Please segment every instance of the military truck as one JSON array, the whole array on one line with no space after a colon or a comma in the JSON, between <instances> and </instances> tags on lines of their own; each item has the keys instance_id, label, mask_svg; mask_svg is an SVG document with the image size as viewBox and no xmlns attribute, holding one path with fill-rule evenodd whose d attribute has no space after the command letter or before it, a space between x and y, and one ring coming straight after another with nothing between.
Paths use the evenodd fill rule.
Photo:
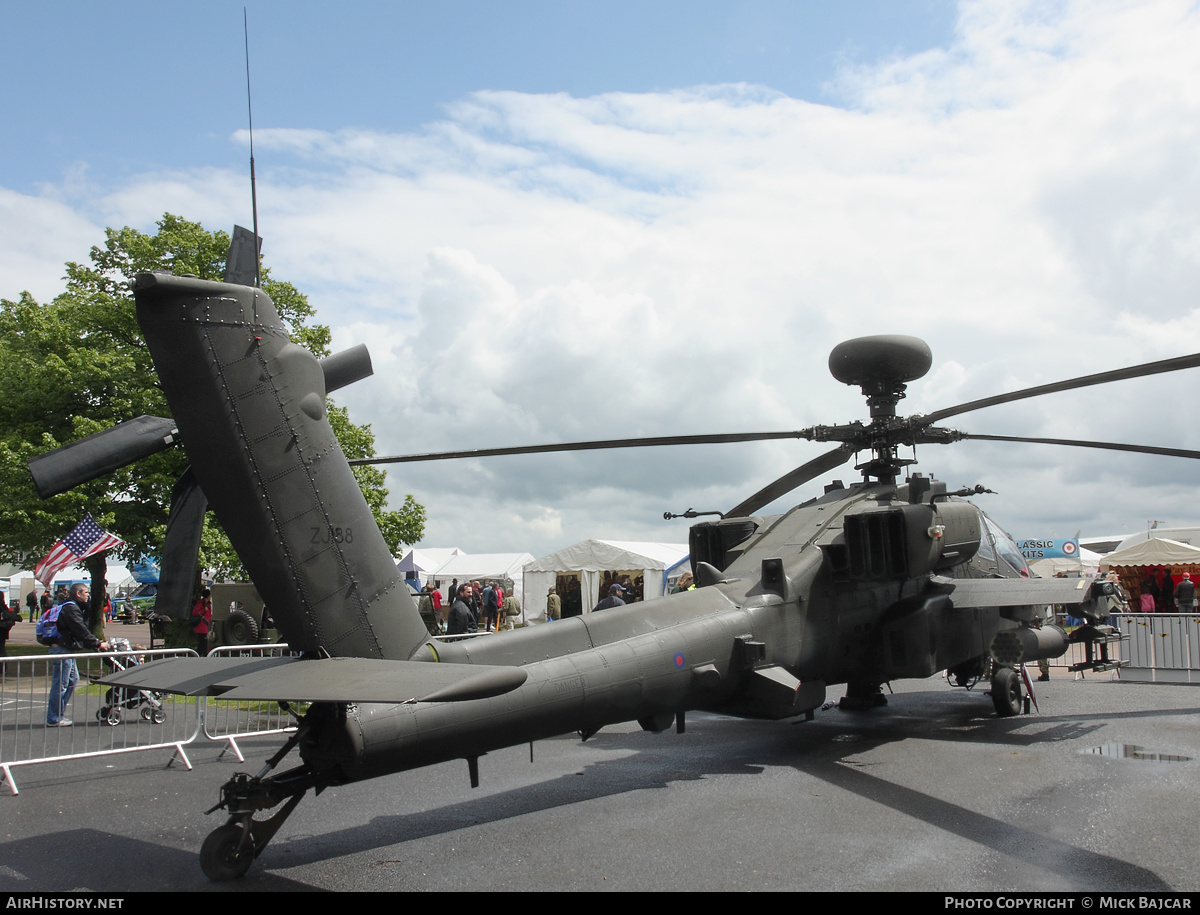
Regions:
<instances>
[{"instance_id":1,"label":"military truck","mask_svg":"<svg viewBox=\"0 0 1200 915\"><path fill-rule=\"evenodd\" d=\"M261 597L252 583L246 582L213 584L211 588L213 624L210 628L210 647L251 645L278 642L279 634Z\"/></svg>"}]
</instances>

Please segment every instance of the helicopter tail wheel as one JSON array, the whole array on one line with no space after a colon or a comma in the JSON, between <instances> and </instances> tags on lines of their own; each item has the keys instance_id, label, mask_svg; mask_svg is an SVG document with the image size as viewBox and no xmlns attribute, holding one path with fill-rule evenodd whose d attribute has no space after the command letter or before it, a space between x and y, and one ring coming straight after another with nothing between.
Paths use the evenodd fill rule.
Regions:
<instances>
[{"instance_id":1,"label":"helicopter tail wheel","mask_svg":"<svg viewBox=\"0 0 1200 915\"><path fill-rule=\"evenodd\" d=\"M206 876L213 881L226 881L240 878L247 872L255 857L254 844L248 829L238 822L229 822L211 832L204 842L200 854L201 867Z\"/></svg>"},{"instance_id":2,"label":"helicopter tail wheel","mask_svg":"<svg viewBox=\"0 0 1200 915\"><path fill-rule=\"evenodd\" d=\"M1008 667L1000 667L993 673L991 694L998 717L1011 717L1021 713L1023 706L1023 696L1020 678L1016 671Z\"/></svg>"}]
</instances>

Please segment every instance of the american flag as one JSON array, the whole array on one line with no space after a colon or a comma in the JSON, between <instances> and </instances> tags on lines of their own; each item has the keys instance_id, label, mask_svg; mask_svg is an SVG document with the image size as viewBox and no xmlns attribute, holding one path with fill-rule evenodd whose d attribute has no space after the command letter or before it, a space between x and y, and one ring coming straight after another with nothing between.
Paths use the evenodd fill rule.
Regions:
<instances>
[{"instance_id":1,"label":"american flag","mask_svg":"<svg viewBox=\"0 0 1200 915\"><path fill-rule=\"evenodd\" d=\"M62 569L87 557L121 544L125 541L103 530L88 513L72 532L56 544L37 566L34 573L37 580L49 586L53 579Z\"/></svg>"}]
</instances>

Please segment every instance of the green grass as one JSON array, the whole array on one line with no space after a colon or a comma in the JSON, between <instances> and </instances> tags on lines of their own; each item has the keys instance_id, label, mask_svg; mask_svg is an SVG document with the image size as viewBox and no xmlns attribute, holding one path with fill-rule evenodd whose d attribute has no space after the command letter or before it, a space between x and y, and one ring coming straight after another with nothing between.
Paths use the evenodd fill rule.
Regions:
<instances>
[{"instance_id":1,"label":"green grass","mask_svg":"<svg viewBox=\"0 0 1200 915\"><path fill-rule=\"evenodd\" d=\"M10 657L23 656L42 656L47 655L49 651L49 647L36 643L16 642L9 640L6 645L6 651Z\"/></svg>"}]
</instances>

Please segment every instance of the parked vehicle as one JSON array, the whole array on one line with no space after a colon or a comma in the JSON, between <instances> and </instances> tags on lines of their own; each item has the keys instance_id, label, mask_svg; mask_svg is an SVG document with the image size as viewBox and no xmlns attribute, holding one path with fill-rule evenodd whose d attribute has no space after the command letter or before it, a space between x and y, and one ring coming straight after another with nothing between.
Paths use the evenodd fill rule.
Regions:
<instances>
[{"instance_id":1,"label":"parked vehicle","mask_svg":"<svg viewBox=\"0 0 1200 915\"><path fill-rule=\"evenodd\" d=\"M262 599L254 585L248 582L220 583L212 585L212 625L210 629L210 647L250 645L277 642L279 634Z\"/></svg>"}]
</instances>

